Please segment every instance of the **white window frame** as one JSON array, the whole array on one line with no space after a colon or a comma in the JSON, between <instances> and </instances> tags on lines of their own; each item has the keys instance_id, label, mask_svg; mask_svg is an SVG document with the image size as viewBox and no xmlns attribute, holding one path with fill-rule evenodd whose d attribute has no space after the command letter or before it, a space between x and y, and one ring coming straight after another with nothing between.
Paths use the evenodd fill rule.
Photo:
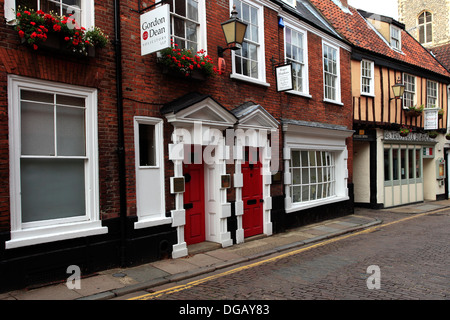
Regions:
<instances>
[{"instance_id":1,"label":"white window frame","mask_svg":"<svg viewBox=\"0 0 450 320\"><path fill-rule=\"evenodd\" d=\"M270 84L266 82L265 52L264 37L264 6L261 2L257 1L249 0L238 0L256 8L258 12L258 48L257 52L258 64L258 78L254 78L240 74L236 73L236 66L235 59L236 54L233 50L231 53L232 66L232 70L230 78L235 79L246 81L256 84L266 86L270 86ZM230 0L229 4L230 4L229 10L231 11L233 7L233 0Z\"/></svg>"},{"instance_id":2,"label":"white window frame","mask_svg":"<svg viewBox=\"0 0 450 320\"><path fill-rule=\"evenodd\" d=\"M8 75L8 104L10 139L10 184L11 240L6 242L6 249L87 236L107 233L109 228L101 226L99 206L99 180L98 157L97 110L97 90L95 89L45 81L17 76ZM55 219L38 222L21 223L21 202L20 169L21 147L20 89L48 92L85 98L86 104L86 150L85 173L86 213L83 217Z\"/></svg>"},{"instance_id":3,"label":"white window frame","mask_svg":"<svg viewBox=\"0 0 450 320\"><path fill-rule=\"evenodd\" d=\"M427 79L426 95L427 103L426 107L429 108L438 108L439 106L439 86L438 82L430 80ZM429 89L434 90L435 90L436 94L435 96L431 96L431 99L435 99L435 103L433 105L429 104L430 94ZM429 88L430 83L431 84L435 86L435 88Z\"/></svg>"},{"instance_id":4,"label":"white window frame","mask_svg":"<svg viewBox=\"0 0 450 320\"><path fill-rule=\"evenodd\" d=\"M374 62L369 60L364 60L364 58L361 62L361 95L375 96L374 87ZM363 89L364 84L363 83L363 79L368 79L369 81L369 92L364 92ZM364 69L368 70L370 73L370 77L367 77L364 73ZM365 64L367 64L369 68L365 68Z\"/></svg>"},{"instance_id":5,"label":"white window frame","mask_svg":"<svg viewBox=\"0 0 450 320\"><path fill-rule=\"evenodd\" d=\"M80 23L83 28L90 29L95 26L95 5L93 0L81 0L81 6L82 10L81 19ZM6 21L10 24L14 23L15 17L16 0L5 0L4 8ZM39 0L36 0L38 4L39 7Z\"/></svg>"},{"instance_id":6,"label":"white window frame","mask_svg":"<svg viewBox=\"0 0 450 320\"><path fill-rule=\"evenodd\" d=\"M390 25L390 45L394 50L401 51L402 46L401 39L401 33L402 33L401 29L393 25ZM393 37L394 30L396 32L398 32L398 38ZM394 41L398 41L398 46L395 45Z\"/></svg>"},{"instance_id":7,"label":"white window frame","mask_svg":"<svg viewBox=\"0 0 450 320\"><path fill-rule=\"evenodd\" d=\"M324 40L322 42L322 57L323 79L323 87L324 101L327 102L343 105L341 101L341 89L340 62L340 49L338 46L334 45L331 43ZM324 63L325 55L324 57L325 47L329 47L334 50L336 50L336 75L333 75L336 77L335 100L327 98L326 97L326 93L325 76L326 72L324 67Z\"/></svg>"},{"instance_id":8,"label":"white window frame","mask_svg":"<svg viewBox=\"0 0 450 320\"><path fill-rule=\"evenodd\" d=\"M150 117L136 116L134 118L134 130L135 152L136 182L136 188L139 188L141 183L139 173L140 169L156 171L159 171L159 178L161 183L160 194L160 205L158 214L150 214L143 212L138 206L137 211L138 220L134 225L135 229L139 229L149 227L171 223L173 219L165 216L165 192L164 163L163 128L163 119ZM151 166L140 166L140 154L139 141L140 137L139 132L139 124L149 125L153 125L155 129L155 165ZM139 196L137 189L136 195L137 199L135 200L139 203L138 195Z\"/></svg>"},{"instance_id":9,"label":"white window frame","mask_svg":"<svg viewBox=\"0 0 450 320\"><path fill-rule=\"evenodd\" d=\"M308 150L304 149L291 149L291 158L289 170L292 176L291 191L292 205L306 204L310 202L326 200L336 196L336 165L335 161L336 153L328 151L311 149ZM295 201L294 196L294 188L299 188L301 190L306 186L308 190L308 200ZM294 158L293 152L299 152L299 166L293 166ZM308 166L302 166L302 153L305 152L308 158ZM311 189L314 185L316 188L316 199L310 199ZM312 169L316 171L316 181L311 183L311 177L310 173ZM293 170L296 170L299 174L299 182L294 184L295 175ZM306 169L308 173L308 181L304 182L303 175L304 169ZM311 166L311 152L315 158L315 165ZM325 192L325 197L319 196L317 194L319 184L321 187L320 189L322 196ZM321 159L319 166L316 155L319 151ZM329 170L330 180L326 179L326 176ZM300 198L304 198L302 190L300 193ZM318 169L321 169L320 180L319 182L319 173ZM325 165L323 162L323 155L325 155ZM330 163L328 163L328 159L327 154L329 154Z\"/></svg>"},{"instance_id":10,"label":"white window frame","mask_svg":"<svg viewBox=\"0 0 450 320\"><path fill-rule=\"evenodd\" d=\"M416 87L417 89L416 82L416 76L410 74L404 73L403 74L403 82L405 85L405 89L402 101L403 108L407 109L410 107L407 103L409 100L413 100L411 102L411 106L415 106L416 104ZM410 90L409 86L413 86L414 91ZM412 99L406 97L410 95L411 97L412 95ZM410 79L414 80L414 82L409 81Z\"/></svg>"},{"instance_id":11,"label":"white window frame","mask_svg":"<svg viewBox=\"0 0 450 320\"><path fill-rule=\"evenodd\" d=\"M206 30L207 28L205 0L198 0L198 19L199 27L197 36L198 38L197 40L198 50L204 49L203 50L207 51L207 32ZM171 16L171 23L173 18L173 17L178 15L171 12L170 14ZM157 0L156 3L162 2L161 1L161 0ZM173 34L171 34L172 39L173 38ZM164 4L167 2L163 3ZM172 30L173 32L173 27Z\"/></svg>"},{"instance_id":12,"label":"white window frame","mask_svg":"<svg viewBox=\"0 0 450 320\"><path fill-rule=\"evenodd\" d=\"M286 22L284 30L288 28L298 33L302 33L302 46L303 52L302 73L302 85L303 91L294 90L286 91L288 93L296 94L308 97L311 97L309 91L309 75L308 68L309 70L308 55L308 45L307 34L306 30L294 26ZM287 61L286 50L286 30L284 36L285 38L284 43L285 61ZM294 60L291 62L299 63Z\"/></svg>"}]
</instances>

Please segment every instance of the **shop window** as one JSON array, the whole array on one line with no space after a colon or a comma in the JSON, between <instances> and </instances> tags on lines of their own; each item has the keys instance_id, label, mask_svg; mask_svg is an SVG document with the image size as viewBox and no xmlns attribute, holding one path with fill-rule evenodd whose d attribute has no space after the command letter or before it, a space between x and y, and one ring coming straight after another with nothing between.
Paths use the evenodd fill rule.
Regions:
<instances>
[{"instance_id":1,"label":"shop window","mask_svg":"<svg viewBox=\"0 0 450 320\"><path fill-rule=\"evenodd\" d=\"M293 150L291 154L290 169L292 177L291 194L293 203L298 202L305 202L328 198L329 197L335 196L335 160L334 153L325 151L297 150Z\"/></svg>"}]
</instances>

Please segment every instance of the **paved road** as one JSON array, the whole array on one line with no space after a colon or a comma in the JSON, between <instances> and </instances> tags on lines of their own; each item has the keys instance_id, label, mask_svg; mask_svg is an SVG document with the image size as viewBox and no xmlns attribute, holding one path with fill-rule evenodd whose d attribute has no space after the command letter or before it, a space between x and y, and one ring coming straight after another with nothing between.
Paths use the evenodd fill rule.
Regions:
<instances>
[{"instance_id":1,"label":"paved road","mask_svg":"<svg viewBox=\"0 0 450 320\"><path fill-rule=\"evenodd\" d=\"M187 281L189 286L179 285L176 290L166 291L168 287L154 288L155 294L142 297L146 299L169 300L206 300L210 299L227 300L323 300L346 299L369 300L375 299L428 300L450 300L450 210L445 210L424 215L379 211L373 212L377 217L381 217L385 223L370 230L333 239L315 245L311 248L298 249L295 254L286 254L281 257L273 257L268 261L232 269L231 271Z\"/></svg>"}]
</instances>

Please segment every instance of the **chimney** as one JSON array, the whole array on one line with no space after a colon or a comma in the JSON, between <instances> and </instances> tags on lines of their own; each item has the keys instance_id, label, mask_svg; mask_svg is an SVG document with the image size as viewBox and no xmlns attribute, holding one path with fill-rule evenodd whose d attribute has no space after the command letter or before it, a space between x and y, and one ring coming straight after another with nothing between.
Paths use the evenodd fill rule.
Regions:
<instances>
[{"instance_id":1,"label":"chimney","mask_svg":"<svg viewBox=\"0 0 450 320\"><path fill-rule=\"evenodd\" d=\"M348 8L348 1L346 0L340 0L340 1L345 8Z\"/></svg>"}]
</instances>

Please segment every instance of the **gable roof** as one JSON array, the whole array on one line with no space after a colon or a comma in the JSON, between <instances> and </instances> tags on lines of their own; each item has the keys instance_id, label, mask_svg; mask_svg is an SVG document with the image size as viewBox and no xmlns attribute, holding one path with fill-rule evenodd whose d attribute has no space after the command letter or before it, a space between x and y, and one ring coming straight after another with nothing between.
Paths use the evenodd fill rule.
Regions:
<instances>
[{"instance_id":1,"label":"gable roof","mask_svg":"<svg viewBox=\"0 0 450 320\"><path fill-rule=\"evenodd\" d=\"M392 49L387 42L364 17L369 15L391 21L396 27L402 27L402 25L391 18L356 10L355 8L348 6L349 11L343 10L331 0L309 0L333 26L335 29L355 47L371 53L385 57L395 61L408 64L417 68L425 69L442 76L450 77L450 73L416 40L402 28L400 28L401 32L401 52Z\"/></svg>"}]
</instances>

